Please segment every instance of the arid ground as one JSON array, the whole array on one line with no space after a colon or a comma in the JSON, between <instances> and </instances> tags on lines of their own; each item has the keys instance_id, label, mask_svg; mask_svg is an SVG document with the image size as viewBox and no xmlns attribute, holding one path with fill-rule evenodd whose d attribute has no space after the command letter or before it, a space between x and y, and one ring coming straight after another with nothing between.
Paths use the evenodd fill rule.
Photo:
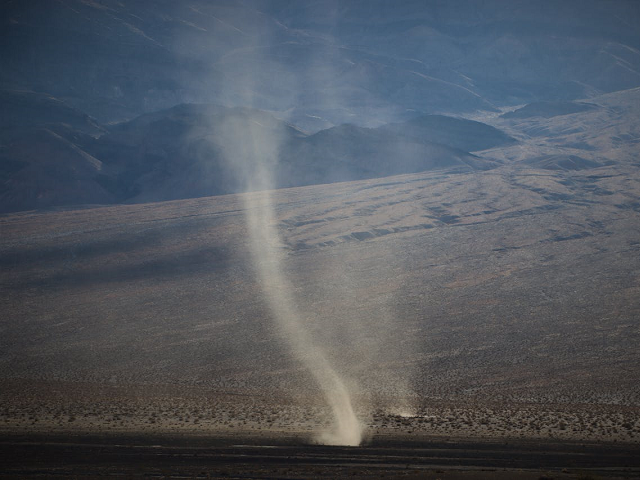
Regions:
<instances>
[{"instance_id":1,"label":"arid ground","mask_svg":"<svg viewBox=\"0 0 640 480\"><path fill-rule=\"evenodd\" d=\"M248 246L241 194L159 203L19 213L0 216L0 269L0 429L5 457L0 472L4 477L141 474L195 477L290 478L328 477L353 473L355 477L405 476L413 478L511 478L520 467L519 478L637 477L640 434L640 166L637 159L638 90L598 98L598 109L547 119L482 118L518 139L519 145L475 153L503 165L483 172L445 170L354 182L285 189L274 194L285 269L306 326L350 386L366 435L365 448L312 450L315 434L330 423L324 402L310 376L291 355L286 339L273 321L257 282ZM145 456L137 467L112 452L123 438L132 451L149 452L153 445L197 449L219 446L211 462L166 464ZM426 450L446 443L457 451L450 461L420 463ZM287 445L279 459L269 472L256 445ZM85 445L100 445L93 468L81 470ZM480 454L471 462L459 460L469 452L494 445L501 454ZM331 465L298 461L315 451ZM255 446L234 453L231 446L247 441ZM394 444L403 451L397 461L375 459L393 457Z\"/></svg>"}]
</instances>

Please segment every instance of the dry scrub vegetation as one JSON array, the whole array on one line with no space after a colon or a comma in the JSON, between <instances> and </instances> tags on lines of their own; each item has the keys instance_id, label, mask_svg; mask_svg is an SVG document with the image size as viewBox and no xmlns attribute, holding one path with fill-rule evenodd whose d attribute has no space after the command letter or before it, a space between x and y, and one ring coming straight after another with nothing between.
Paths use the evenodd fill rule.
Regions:
<instances>
[{"instance_id":1,"label":"dry scrub vegetation","mask_svg":"<svg viewBox=\"0 0 640 480\"><path fill-rule=\"evenodd\" d=\"M204 389L150 386L114 386L81 384L8 381L0 396L0 431L7 433L120 433L177 434L223 436L279 435L311 441L315 432L328 427L329 412L322 406L300 397L291 399L262 396L221 393ZM366 425L366 437L414 437L509 439L547 439L585 441L640 442L640 408L632 406L610 405L527 403L481 403L422 399L422 406L411 410L380 406L361 418Z\"/></svg>"}]
</instances>

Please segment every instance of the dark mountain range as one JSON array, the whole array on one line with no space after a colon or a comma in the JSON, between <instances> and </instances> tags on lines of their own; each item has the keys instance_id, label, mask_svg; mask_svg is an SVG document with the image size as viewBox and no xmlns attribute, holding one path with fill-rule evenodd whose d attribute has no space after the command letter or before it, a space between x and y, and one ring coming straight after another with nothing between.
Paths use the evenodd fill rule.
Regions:
<instances>
[{"instance_id":1,"label":"dark mountain range","mask_svg":"<svg viewBox=\"0 0 640 480\"><path fill-rule=\"evenodd\" d=\"M88 115L70 106L51 95L27 91L0 90L0 104L2 108L0 112L0 132L10 129L20 128L64 125L80 132L95 134L105 132L95 120Z\"/></svg>"},{"instance_id":2,"label":"dark mountain range","mask_svg":"<svg viewBox=\"0 0 640 480\"><path fill-rule=\"evenodd\" d=\"M466 145L478 146L478 133L487 133L482 145L494 145L510 138L495 128L475 122L439 117L433 121L414 121L407 124L372 129L350 125L335 127L309 135L263 111L207 105L180 105L167 110L143 115L131 121L108 126L99 126L87 116L73 115L76 111L53 99L46 99L57 108L51 108L47 116L41 115L42 125L1 130L0 137L4 139L2 162L2 212L76 204L156 201L234 193L246 189L234 169L233 160L225 158L223 145L225 132L232 131L248 138L247 125L251 124L255 134L275 139L279 144L279 163L274 175L276 188L379 177L437 169L484 170L495 166L495 162L474 156L458 147ZM104 133L99 136L88 135L85 130Z\"/></svg>"},{"instance_id":3,"label":"dark mountain range","mask_svg":"<svg viewBox=\"0 0 640 480\"><path fill-rule=\"evenodd\" d=\"M286 182L281 186L292 186L302 180L302 184L329 183L340 181L382 177L399 173L413 173L441 168L486 169L492 166L491 162L484 161L464 151L442 144L405 137L383 129L371 129L349 125L343 125L322 131L297 142L289 144L283 154L282 171L276 176Z\"/></svg>"},{"instance_id":4,"label":"dark mountain range","mask_svg":"<svg viewBox=\"0 0 640 480\"><path fill-rule=\"evenodd\" d=\"M377 126L424 113L460 113L543 100L577 99L640 85L640 39L637 34L640 12L635 1L551 1L477 2L403 1L401 5L384 0L340 2L329 0L310 2L274 0L226 1L187 0L183 1L99 0L24 1L10 0L0 5L0 84L7 88L33 91L54 96L103 122L118 121L183 103L214 103L235 106L246 105L249 98L253 107L287 113L292 121L312 130L343 123Z\"/></svg>"},{"instance_id":5,"label":"dark mountain range","mask_svg":"<svg viewBox=\"0 0 640 480\"><path fill-rule=\"evenodd\" d=\"M2 183L0 190L0 212L36 209L57 206L100 203L98 204L113 203L118 198L98 184L96 180L103 166L101 161L93 157L75 144L48 128L32 128L16 133L4 147L0 159L0 176Z\"/></svg>"},{"instance_id":6,"label":"dark mountain range","mask_svg":"<svg viewBox=\"0 0 640 480\"><path fill-rule=\"evenodd\" d=\"M279 133L281 168L274 174L278 187L349 180L438 168L487 169L497 160L468 154L508 146L514 142L510 133L462 117L484 120L487 113L497 114L514 105L530 104L503 117L507 119L548 118L585 111L600 94L640 87L640 39L637 34L640 12L635 2L619 1L513 2L464 0L453 5L436 1L389 2L384 0L341 2L329 0L306 2L283 0L147 2L139 0L31 0L27 2L11 0L0 5L0 168L2 211L67 204L157 200L235 192L241 189L221 160L214 126L237 115L257 115ZM41 174L44 167L67 172L67 179L53 187L53 176ZM534 122L523 133L541 138L549 129ZM179 107L185 104L226 105L221 107ZM533 159L555 152L534 152Z\"/></svg>"},{"instance_id":7,"label":"dark mountain range","mask_svg":"<svg viewBox=\"0 0 640 480\"><path fill-rule=\"evenodd\" d=\"M99 178L104 185L114 185L122 200L137 201L163 200L237 192L244 188L223 156L222 125L230 125L233 132L245 129L248 122L258 126L280 143L280 159L274 176L277 187L283 187L380 177L388 175L454 167L471 168L488 168L492 163L477 159L463 151L443 145L409 139L395 133L348 125L331 128L309 136L261 111L196 105L182 105L166 111L145 115L133 121L111 127L110 132L86 148L107 165L106 173Z\"/></svg>"},{"instance_id":8,"label":"dark mountain range","mask_svg":"<svg viewBox=\"0 0 640 480\"><path fill-rule=\"evenodd\" d=\"M300 131L264 112L256 110L202 105L181 105L165 111L144 115L132 121L110 127L110 132L87 146L89 150L104 161L107 167L97 180L123 201L154 201L230 193L243 190L244 186L223 154L222 141L222 130L229 129L248 138L250 134L246 130L249 123L266 135L273 136L285 144L305 135ZM291 183L300 184L294 178Z\"/></svg>"}]
</instances>

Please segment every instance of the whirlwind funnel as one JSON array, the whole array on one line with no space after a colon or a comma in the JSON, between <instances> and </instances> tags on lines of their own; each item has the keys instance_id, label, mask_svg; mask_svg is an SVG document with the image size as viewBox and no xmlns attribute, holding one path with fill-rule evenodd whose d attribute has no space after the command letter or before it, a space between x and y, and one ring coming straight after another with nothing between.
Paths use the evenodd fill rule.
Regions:
<instances>
[{"instance_id":1,"label":"whirlwind funnel","mask_svg":"<svg viewBox=\"0 0 640 480\"><path fill-rule=\"evenodd\" d=\"M279 128L263 124L246 113L236 116L233 120L222 126L220 138L226 158L244 184L247 193L243 194L246 220L252 259L258 279L273 317L295 356L310 373L323 393L326 402L332 412L333 424L329 431L319 433L315 441L323 444L355 446L361 444L363 428L355 413L349 391L324 351L315 342L304 323L305 318L298 309L292 284L283 272L283 262L286 257L276 226L276 218L272 196L274 177L278 161L278 152L283 133Z\"/></svg>"}]
</instances>

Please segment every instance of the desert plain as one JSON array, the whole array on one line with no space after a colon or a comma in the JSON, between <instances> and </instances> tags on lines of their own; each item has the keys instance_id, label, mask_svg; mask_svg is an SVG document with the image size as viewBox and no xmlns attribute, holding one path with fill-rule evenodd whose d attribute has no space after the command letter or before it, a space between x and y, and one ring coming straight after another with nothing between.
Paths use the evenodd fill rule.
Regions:
<instances>
[{"instance_id":1,"label":"desert plain","mask_svg":"<svg viewBox=\"0 0 640 480\"><path fill-rule=\"evenodd\" d=\"M599 108L544 119L486 115L481 118L519 140L516 144L472 153L496 164L488 170L458 167L375 179L156 203L55 209L1 215L0 427L4 456L0 477L30 476L92 477L150 475L157 478L331 478L335 476L433 478L636 478L640 473L640 329L640 166L637 159L639 90L635 89L589 100ZM256 275L247 232L244 196L251 196L253 206L272 198L284 270L306 327L348 385L364 432L363 447L321 447L317 433L331 427L332 417L312 376L292 353L285 334L273 320ZM122 444L145 452L137 464L110 450ZM77 462L59 464L60 449ZM33 445L43 446L38 457L29 452ZM77 460L94 454L95 463Z\"/></svg>"}]
</instances>

